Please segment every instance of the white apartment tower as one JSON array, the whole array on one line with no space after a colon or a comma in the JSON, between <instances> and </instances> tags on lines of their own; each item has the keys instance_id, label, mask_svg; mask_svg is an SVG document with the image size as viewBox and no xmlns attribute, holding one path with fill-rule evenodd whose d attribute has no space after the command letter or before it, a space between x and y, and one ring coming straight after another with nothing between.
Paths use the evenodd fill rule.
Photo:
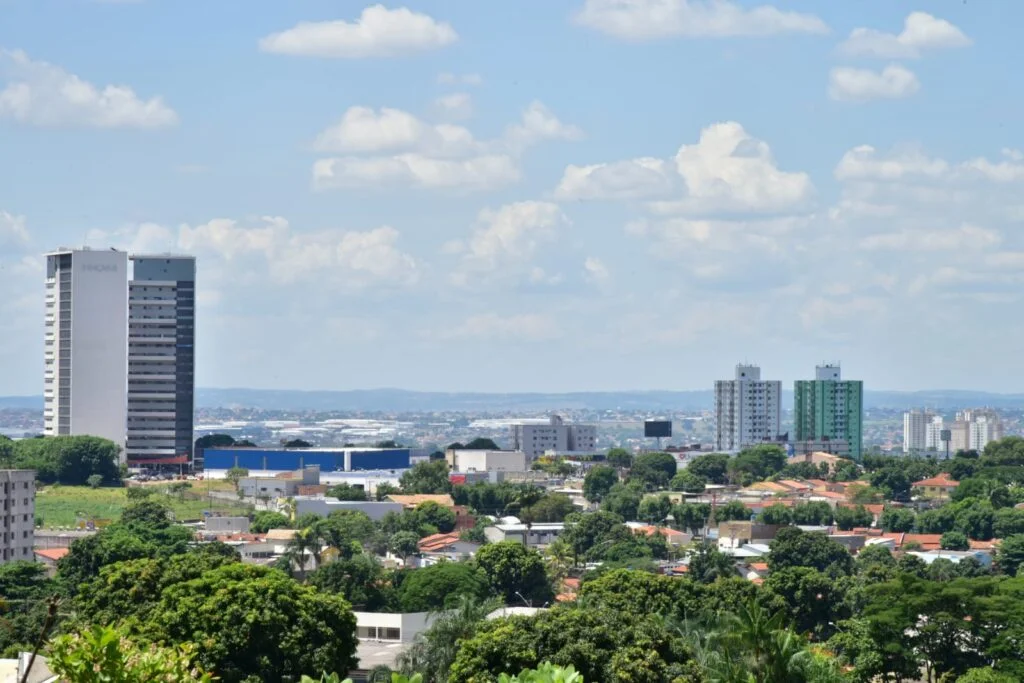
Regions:
<instances>
[{"instance_id":1,"label":"white apartment tower","mask_svg":"<svg viewBox=\"0 0 1024 683\"><path fill-rule=\"evenodd\" d=\"M127 397L127 253L113 250L61 249L46 255L46 288L44 398L44 434L49 435L91 435L106 438L123 448L125 444Z\"/></svg>"},{"instance_id":2,"label":"white apartment tower","mask_svg":"<svg viewBox=\"0 0 1024 683\"><path fill-rule=\"evenodd\" d=\"M715 398L716 430L715 449L724 452L738 451L744 448L764 442L776 440L779 435L781 418L781 381L761 380L761 372L759 366L738 364L735 371L735 379L715 381Z\"/></svg>"},{"instance_id":3,"label":"white apartment tower","mask_svg":"<svg viewBox=\"0 0 1024 683\"><path fill-rule=\"evenodd\" d=\"M3 531L0 543L0 563L15 561L33 561L35 515L34 511L35 495L35 470L0 470L0 496L3 500Z\"/></svg>"},{"instance_id":4,"label":"white apartment tower","mask_svg":"<svg viewBox=\"0 0 1024 683\"><path fill-rule=\"evenodd\" d=\"M597 434L595 425L566 424L560 416L554 415L545 421L527 420L511 425L510 430L513 451L522 451L527 455L528 461L532 461L550 451L562 453L567 452L593 453L596 449Z\"/></svg>"},{"instance_id":5,"label":"white apartment tower","mask_svg":"<svg viewBox=\"0 0 1024 683\"><path fill-rule=\"evenodd\" d=\"M929 448L929 428L935 415L927 410L912 410L904 413L903 418L903 452L908 453L924 451Z\"/></svg>"},{"instance_id":6,"label":"white apartment tower","mask_svg":"<svg viewBox=\"0 0 1024 683\"><path fill-rule=\"evenodd\" d=\"M193 449L195 304L195 258L190 256L155 255L132 255L132 278L128 286L128 317L127 436L126 453L128 464L133 466L189 464Z\"/></svg>"}]
</instances>

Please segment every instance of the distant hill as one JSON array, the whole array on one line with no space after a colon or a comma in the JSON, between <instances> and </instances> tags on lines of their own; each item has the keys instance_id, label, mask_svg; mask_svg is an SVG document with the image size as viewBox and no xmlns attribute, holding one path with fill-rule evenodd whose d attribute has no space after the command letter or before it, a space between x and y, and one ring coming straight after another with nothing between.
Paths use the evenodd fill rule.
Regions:
<instances>
[{"instance_id":1,"label":"distant hill","mask_svg":"<svg viewBox=\"0 0 1024 683\"><path fill-rule=\"evenodd\" d=\"M525 412L551 410L591 410L614 409L659 411L678 410L709 410L714 407L712 390L537 393L495 393L421 392L392 389L337 391L318 391L199 388L196 397L197 406L205 408L224 407L256 408L269 410L408 411ZM957 390L932 390L915 392L868 391L865 396L865 408L905 409L923 407L946 411L965 407L1024 408L1024 394L1010 394ZM42 410L43 400L41 396L0 397L0 409L21 409ZM792 407L792 392L784 390L783 407Z\"/></svg>"}]
</instances>

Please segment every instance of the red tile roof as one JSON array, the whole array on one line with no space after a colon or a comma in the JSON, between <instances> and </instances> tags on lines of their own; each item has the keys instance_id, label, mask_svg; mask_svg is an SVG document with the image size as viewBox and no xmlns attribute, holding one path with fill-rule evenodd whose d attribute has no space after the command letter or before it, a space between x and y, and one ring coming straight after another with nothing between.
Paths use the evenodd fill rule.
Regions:
<instances>
[{"instance_id":1,"label":"red tile roof","mask_svg":"<svg viewBox=\"0 0 1024 683\"><path fill-rule=\"evenodd\" d=\"M909 543L917 543L921 545L922 550L935 550L940 549L941 541L941 534L912 534L908 533L903 535L902 540L899 545L903 546Z\"/></svg>"},{"instance_id":2,"label":"red tile roof","mask_svg":"<svg viewBox=\"0 0 1024 683\"><path fill-rule=\"evenodd\" d=\"M459 533L439 533L421 539L418 543L418 547L421 552L438 552L460 540Z\"/></svg>"},{"instance_id":3,"label":"red tile roof","mask_svg":"<svg viewBox=\"0 0 1024 683\"><path fill-rule=\"evenodd\" d=\"M754 571L761 572L766 572L769 568L767 562L754 562L749 564L750 569Z\"/></svg>"},{"instance_id":4,"label":"red tile roof","mask_svg":"<svg viewBox=\"0 0 1024 683\"><path fill-rule=\"evenodd\" d=\"M41 557L56 562L71 552L69 548L53 548L49 549L34 550L34 554Z\"/></svg>"},{"instance_id":5,"label":"red tile roof","mask_svg":"<svg viewBox=\"0 0 1024 683\"><path fill-rule=\"evenodd\" d=\"M940 473L938 476L918 481L913 483L912 487L939 487L954 488L958 486L960 482L950 479L946 473Z\"/></svg>"},{"instance_id":6,"label":"red tile roof","mask_svg":"<svg viewBox=\"0 0 1024 683\"><path fill-rule=\"evenodd\" d=\"M997 548L1002 541L999 539L994 539L987 541L969 540L969 548L972 550L992 550Z\"/></svg>"}]
</instances>

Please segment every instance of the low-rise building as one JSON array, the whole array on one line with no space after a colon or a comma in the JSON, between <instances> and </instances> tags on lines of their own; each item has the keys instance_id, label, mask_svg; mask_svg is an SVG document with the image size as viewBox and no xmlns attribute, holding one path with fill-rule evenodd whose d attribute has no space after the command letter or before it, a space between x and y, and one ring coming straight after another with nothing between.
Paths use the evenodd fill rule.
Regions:
<instances>
[{"instance_id":1,"label":"low-rise building","mask_svg":"<svg viewBox=\"0 0 1024 683\"><path fill-rule=\"evenodd\" d=\"M462 540L459 533L439 533L420 539L417 545L419 553L426 557L441 557L455 561L466 559L473 556L480 547L480 544Z\"/></svg>"},{"instance_id":2,"label":"low-rise building","mask_svg":"<svg viewBox=\"0 0 1024 683\"><path fill-rule=\"evenodd\" d=\"M344 510L358 511L367 514L373 521L378 521L391 512L401 514L404 508L400 503L389 501L376 502L368 501L343 501L332 498L296 496L294 500L296 518L311 513L326 517L332 512Z\"/></svg>"},{"instance_id":3,"label":"low-rise building","mask_svg":"<svg viewBox=\"0 0 1024 683\"><path fill-rule=\"evenodd\" d=\"M250 532L250 521L248 517L236 517L223 516L219 517L207 517L205 520L205 526L204 533L207 535L215 535L245 533Z\"/></svg>"},{"instance_id":4,"label":"low-rise building","mask_svg":"<svg viewBox=\"0 0 1024 683\"><path fill-rule=\"evenodd\" d=\"M935 500L950 500L953 491L958 487L959 482L949 478L947 473L941 473L935 477L929 478L912 483L912 494L915 496Z\"/></svg>"},{"instance_id":5,"label":"low-rise building","mask_svg":"<svg viewBox=\"0 0 1024 683\"><path fill-rule=\"evenodd\" d=\"M427 612L405 613L363 612L353 612L356 619L357 655L358 663L356 668L347 672L354 681L369 681L368 676L371 670L382 665L394 670L398 670L397 661L400 655L411 646L417 635L427 630L434 619Z\"/></svg>"},{"instance_id":6,"label":"low-rise building","mask_svg":"<svg viewBox=\"0 0 1024 683\"><path fill-rule=\"evenodd\" d=\"M929 565L940 559L945 559L957 565L964 560L970 558L977 560L985 568L991 567L993 560L992 553L980 550L955 551L951 550L940 550L916 551L909 551L908 554L918 557Z\"/></svg>"},{"instance_id":7,"label":"low-rise building","mask_svg":"<svg viewBox=\"0 0 1024 683\"><path fill-rule=\"evenodd\" d=\"M455 502L451 495L447 494L393 494L387 496L386 501L400 504L405 509L411 510L414 509L424 502L434 502L443 507L450 508L455 508Z\"/></svg>"},{"instance_id":8,"label":"low-rise building","mask_svg":"<svg viewBox=\"0 0 1024 683\"><path fill-rule=\"evenodd\" d=\"M448 449L445 456L450 469L455 472L520 472L529 470L526 454L522 451L508 450L488 450Z\"/></svg>"},{"instance_id":9,"label":"low-rise building","mask_svg":"<svg viewBox=\"0 0 1024 683\"><path fill-rule=\"evenodd\" d=\"M514 541L530 547L536 547L547 546L556 540L564 530L564 523L537 523L529 525L518 522L502 521L496 524L485 528L484 533L488 541L494 543L506 541Z\"/></svg>"},{"instance_id":10,"label":"low-rise building","mask_svg":"<svg viewBox=\"0 0 1024 683\"><path fill-rule=\"evenodd\" d=\"M749 521L730 521L720 523L718 527L718 543L719 549L735 549L750 544L767 543L774 539L778 532L783 527L779 525L762 524Z\"/></svg>"},{"instance_id":11,"label":"low-rise building","mask_svg":"<svg viewBox=\"0 0 1024 683\"><path fill-rule=\"evenodd\" d=\"M293 497L299 494L299 488L303 486L317 485L320 481L320 470L318 466L311 466L299 470L283 473L273 476L254 476L241 478L238 483L238 489L245 498L269 499Z\"/></svg>"}]
</instances>

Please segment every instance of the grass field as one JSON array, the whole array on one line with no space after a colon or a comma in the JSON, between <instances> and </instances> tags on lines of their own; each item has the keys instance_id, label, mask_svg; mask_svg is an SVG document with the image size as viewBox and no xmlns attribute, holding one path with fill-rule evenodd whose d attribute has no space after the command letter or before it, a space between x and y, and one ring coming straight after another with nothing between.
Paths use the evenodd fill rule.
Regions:
<instances>
[{"instance_id":1,"label":"grass field","mask_svg":"<svg viewBox=\"0 0 1024 683\"><path fill-rule=\"evenodd\" d=\"M74 527L79 518L115 521L119 516L128 502L125 488L98 488L62 486L39 487L36 498L36 515L42 519L45 528ZM154 493L149 499L168 504L178 520L192 520L201 519L203 510L214 510L225 513L238 514L248 514L252 508L242 504L215 499L197 498L205 491L202 482L196 482L196 490L182 498L162 493Z\"/></svg>"}]
</instances>

